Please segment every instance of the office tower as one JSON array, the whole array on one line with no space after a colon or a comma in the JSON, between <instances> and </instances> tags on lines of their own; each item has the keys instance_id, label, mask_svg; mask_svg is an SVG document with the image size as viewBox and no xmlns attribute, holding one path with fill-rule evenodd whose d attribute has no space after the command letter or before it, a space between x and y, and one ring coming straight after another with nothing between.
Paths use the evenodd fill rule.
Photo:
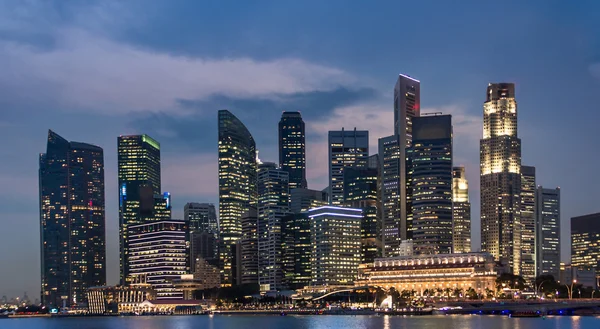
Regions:
<instances>
[{"instance_id":1,"label":"office tower","mask_svg":"<svg viewBox=\"0 0 600 329\"><path fill-rule=\"evenodd\" d=\"M356 280L360 261L361 244L360 237L360 224L362 217L362 209L357 209L328 206L309 209L308 215L311 222L311 245L312 249L311 260L312 285L350 285Z\"/></svg>"},{"instance_id":2,"label":"office tower","mask_svg":"<svg viewBox=\"0 0 600 329\"><path fill-rule=\"evenodd\" d=\"M352 208L361 209L363 216L361 220L361 263L373 262L375 258L379 257L378 228L378 211L377 207L378 201L378 164L375 160L371 168L362 167L346 167L344 170L344 205Z\"/></svg>"},{"instance_id":3,"label":"office tower","mask_svg":"<svg viewBox=\"0 0 600 329\"><path fill-rule=\"evenodd\" d=\"M536 275L536 182L535 167L522 165L521 168L521 276L528 282L534 282Z\"/></svg>"},{"instance_id":4,"label":"office tower","mask_svg":"<svg viewBox=\"0 0 600 329\"><path fill-rule=\"evenodd\" d=\"M106 284L105 215L104 172L103 148L88 144L76 142L69 142L49 129L46 152L39 155L40 228L41 248L41 297L43 304L49 307L58 307L76 305L87 300L87 288Z\"/></svg>"},{"instance_id":5,"label":"office tower","mask_svg":"<svg viewBox=\"0 0 600 329\"><path fill-rule=\"evenodd\" d=\"M208 203L198 203L192 202L188 203L184 206L184 219L189 222L191 232L192 231L202 232L204 231L213 233L218 236L218 225L215 208L214 204Z\"/></svg>"},{"instance_id":6,"label":"office tower","mask_svg":"<svg viewBox=\"0 0 600 329\"><path fill-rule=\"evenodd\" d=\"M465 167L453 167L452 205L453 213L452 221L453 225L452 231L453 237L453 253L471 253L471 205L469 200L468 187L468 183L465 172Z\"/></svg>"},{"instance_id":7,"label":"office tower","mask_svg":"<svg viewBox=\"0 0 600 329\"><path fill-rule=\"evenodd\" d=\"M220 258L223 274L223 284L228 285L233 284L232 277L232 247L240 238L242 234L242 225L241 220L244 213L248 212L250 207L256 207L257 199L256 181L257 177L257 152L254 139L242 122L227 110L220 110L218 116L219 120L218 131L219 198Z\"/></svg>"},{"instance_id":8,"label":"office tower","mask_svg":"<svg viewBox=\"0 0 600 329\"><path fill-rule=\"evenodd\" d=\"M172 279L179 279L182 275L190 272L188 253L189 238L188 233L189 228L187 222L182 220L157 220L129 226L129 275L136 281L144 281L156 291L157 299L183 299L183 291L175 288L172 283Z\"/></svg>"},{"instance_id":9,"label":"office tower","mask_svg":"<svg viewBox=\"0 0 600 329\"><path fill-rule=\"evenodd\" d=\"M279 168L273 163L267 162L259 165L258 174L258 232L259 254L259 283L264 287L268 286L269 290L279 290L283 287L282 244L282 218L289 214L289 173Z\"/></svg>"},{"instance_id":10,"label":"office tower","mask_svg":"<svg viewBox=\"0 0 600 329\"><path fill-rule=\"evenodd\" d=\"M413 240L416 254L447 254L452 253L453 229L452 219L453 215L452 198L453 173L452 168L452 124L450 115L437 115L433 116L414 117L412 121L412 145L411 150L412 176Z\"/></svg>"},{"instance_id":11,"label":"office tower","mask_svg":"<svg viewBox=\"0 0 600 329\"><path fill-rule=\"evenodd\" d=\"M329 131L328 141L329 143L329 200L331 205L342 205L344 195L343 186L343 172L345 167L351 166L366 167L367 165L369 150L369 136L368 131L357 131L355 127L353 131L346 131L343 127L341 131Z\"/></svg>"},{"instance_id":12,"label":"office tower","mask_svg":"<svg viewBox=\"0 0 600 329\"><path fill-rule=\"evenodd\" d=\"M410 147L412 140L412 119L420 116L420 81L406 75L400 74L394 88L394 134L399 136L401 144Z\"/></svg>"},{"instance_id":13,"label":"office tower","mask_svg":"<svg viewBox=\"0 0 600 329\"><path fill-rule=\"evenodd\" d=\"M284 279L284 285L291 289L300 289L311 284L311 263L310 220L306 211L299 213L291 213L282 218L282 259Z\"/></svg>"},{"instance_id":14,"label":"office tower","mask_svg":"<svg viewBox=\"0 0 600 329\"><path fill-rule=\"evenodd\" d=\"M310 208L314 208L325 205L328 203L327 193L328 192L301 188L296 189L290 189L291 200L290 203L290 211L293 213L299 213L308 211Z\"/></svg>"},{"instance_id":15,"label":"office tower","mask_svg":"<svg viewBox=\"0 0 600 329\"><path fill-rule=\"evenodd\" d=\"M517 107L514 84L510 83L495 83L488 85L486 99L483 108L483 138L480 142L480 151L481 235L482 251L490 253L509 271L517 275L521 274L520 266L521 246L520 198L521 182L521 142L517 135Z\"/></svg>"},{"instance_id":16,"label":"office tower","mask_svg":"<svg viewBox=\"0 0 600 329\"><path fill-rule=\"evenodd\" d=\"M259 252L258 229L258 215L256 207L251 206L242 216L241 220L242 230L242 237L236 242L237 253L236 268L240 269L236 275L236 280L232 281L238 284L259 284Z\"/></svg>"},{"instance_id":17,"label":"office tower","mask_svg":"<svg viewBox=\"0 0 600 329\"><path fill-rule=\"evenodd\" d=\"M196 262L199 258L200 259L207 261L214 265L218 265L218 242L216 238L215 234L207 231L192 231L190 228L190 245L189 252L190 264L190 268L195 268Z\"/></svg>"},{"instance_id":18,"label":"office tower","mask_svg":"<svg viewBox=\"0 0 600 329\"><path fill-rule=\"evenodd\" d=\"M590 214L571 218L571 265L575 267L591 267L600 270L600 213Z\"/></svg>"},{"instance_id":19,"label":"office tower","mask_svg":"<svg viewBox=\"0 0 600 329\"><path fill-rule=\"evenodd\" d=\"M140 224L144 221L141 206L142 200L146 201L144 207L145 214L152 208L151 202L156 194L160 194L161 190L160 146L157 141L145 135L118 136L118 175L119 199L120 277L121 284L124 285L128 276L127 260L128 252L128 225Z\"/></svg>"},{"instance_id":20,"label":"office tower","mask_svg":"<svg viewBox=\"0 0 600 329\"><path fill-rule=\"evenodd\" d=\"M306 171L305 131L305 125L300 112L283 112L279 125L279 166L289 174L289 183L290 189L303 188L307 188Z\"/></svg>"},{"instance_id":21,"label":"office tower","mask_svg":"<svg viewBox=\"0 0 600 329\"><path fill-rule=\"evenodd\" d=\"M535 254L536 258L536 276L543 274L552 274L554 278L558 278L560 271L560 188L552 189L548 189L538 186L536 193L536 240L539 241L535 244L536 248Z\"/></svg>"},{"instance_id":22,"label":"office tower","mask_svg":"<svg viewBox=\"0 0 600 329\"><path fill-rule=\"evenodd\" d=\"M381 156L380 171L381 181L380 185L381 195L381 225L382 257L388 257L398 255L400 243L402 239L412 238L412 232L409 230L410 224L406 220L406 213L402 217L401 210L406 208L400 206L402 185L400 181L400 163L403 157L400 153L400 140L398 135L393 135L379 139L379 155ZM407 235L410 231L411 234Z\"/></svg>"}]
</instances>

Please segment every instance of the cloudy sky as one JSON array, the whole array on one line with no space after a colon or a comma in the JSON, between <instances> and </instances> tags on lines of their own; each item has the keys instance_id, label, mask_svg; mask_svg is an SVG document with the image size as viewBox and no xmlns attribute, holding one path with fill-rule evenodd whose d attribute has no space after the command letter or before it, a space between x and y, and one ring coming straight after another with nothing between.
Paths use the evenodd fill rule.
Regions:
<instances>
[{"instance_id":1,"label":"cloudy sky","mask_svg":"<svg viewBox=\"0 0 600 329\"><path fill-rule=\"evenodd\" d=\"M523 164L537 166L538 184L562 189L563 257L569 257L569 217L600 211L598 134L600 79L600 2L580 0L576 5L553 0L511 1L337 1L63 1L7 0L0 3L0 168L0 295L21 295L25 290L33 299L39 295L39 265L38 154L44 152L48 128L68 139L100 145L105 150L108 284L117 283L118 271L116 147L119 134L147 133L161 142L163 188L173 194L174 217L181 217L186 201L217 202L217 110L227 108L240 118L255 136L262 160L277 160L277 123L283 110L300 110L306 122L309 188L322 189L327 182L326 131L355 127L370 131L372 153L376 152L377 138L393 133L392 89L399 72L421 79L423 113L439 111L453 115L455 163L467 166L473 212L474 241L479 242L478 154L483 102L487 82L516 82L520 133L523 145Z\"/></svg>"}]
</instances>

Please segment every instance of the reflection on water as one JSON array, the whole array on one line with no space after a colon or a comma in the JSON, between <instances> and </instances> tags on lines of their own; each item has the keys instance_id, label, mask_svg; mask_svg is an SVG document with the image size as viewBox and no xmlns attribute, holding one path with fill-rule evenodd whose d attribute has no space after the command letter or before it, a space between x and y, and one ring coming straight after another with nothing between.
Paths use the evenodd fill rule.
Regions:
<instances>
[{"instance_id":1,"label":"reflection on water","mask_svg":"<svg viewBox=\"0 0 600 329\"><path fill-rule=\"evenodd\" d=\"M213 316L120 317L59 318L47 319L42 318L20 319L0 319L0 328L5 329L37 328L42 329L199 329L330 329L347 328L366 329L427 328L442 329L447 328L480 329L577 329L600 328L600 318L592 317L557 317L537 318L510 318L503 316L459 315L447 316L418 316L414 317L392 316L299 316L295 315L281 316L266 315L262 316L238 316L217 315Z\"/></svg>"}]
</instances>

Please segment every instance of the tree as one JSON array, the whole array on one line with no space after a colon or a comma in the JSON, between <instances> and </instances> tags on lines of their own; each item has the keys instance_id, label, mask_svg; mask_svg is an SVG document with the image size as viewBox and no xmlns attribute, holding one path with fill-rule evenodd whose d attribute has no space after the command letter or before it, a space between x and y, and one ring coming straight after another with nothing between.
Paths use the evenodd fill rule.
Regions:
<instances>
[{"instance_id":1,"label":"tree","mask_svg":"<svg viewBox=\"0 0 600 329\"><path fill-rule=\"evenodd\" d=\"M471 287L469 287L466 292L466 296L465 297L469 299L477 299L478 297L478 295L476 291Z\"/></svg>"}]
</instances>

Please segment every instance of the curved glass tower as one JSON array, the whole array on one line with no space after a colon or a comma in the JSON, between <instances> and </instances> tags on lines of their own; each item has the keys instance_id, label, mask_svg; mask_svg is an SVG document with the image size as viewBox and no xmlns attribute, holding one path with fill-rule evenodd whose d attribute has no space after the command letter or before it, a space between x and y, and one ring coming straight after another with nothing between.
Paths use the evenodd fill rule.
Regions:
<instances>
[{"instance_id":1,"label":"curved glass tower","mask_svg":"<svg viewBox=\"0 0 600 329\"><path fill-rule=\"evenodd\" d=\"M219 176L219 211L220 245L219 256L223 273L223 284L228 285L235 284L235 276L233 255L235 246L242 234L242 217L252 207L256 207L257 201L257 174L256 145L252 136L243 123L228 110L220 110L218 114L218 154Z\"/></svg>"}]
</instances>

